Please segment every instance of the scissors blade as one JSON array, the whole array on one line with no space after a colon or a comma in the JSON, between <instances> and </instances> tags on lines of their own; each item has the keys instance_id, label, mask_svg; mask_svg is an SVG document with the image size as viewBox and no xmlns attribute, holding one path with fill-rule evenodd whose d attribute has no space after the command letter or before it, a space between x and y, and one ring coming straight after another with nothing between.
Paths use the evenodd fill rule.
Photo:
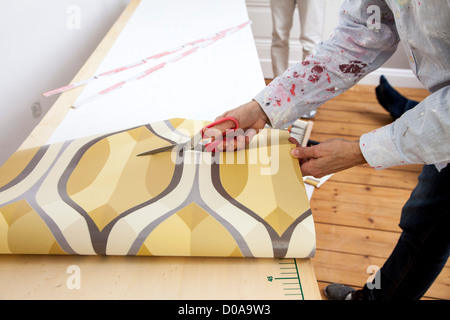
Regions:
<instances>
[{"instance_id":1,"label":"scissors blade","mask_svg":"<svg viewBox=\"0 0 450 320\"><path fill-rule=\"evenodd\" d=\"M191 139L186 142L182 145L183 149L188 150L196 150L196 146L199 145L201 145L203 135L201 132L192 136Z\"/></svg>"},{"instance_id":2,"label":"scissors blade","mask_svg":"<svg viewBox=\"0 0 450 320\"><path fill-rule=\"evenodd\" d=\"M138 154L137 156L151 155L166 151L173 149L178 144L174 144L172 145L166 146L154 149Z\"/></svg>"},{"instance_id":3,"label":"scissors blade","mask_svg":"<svg viewBox=\"0 0 450 320\"><path fill-rule=\"evenodd\" d=\"M185 142L184 143L174 144L167 146L162 147L153 149L139 154L137 156L151 155L166 151L171 150L175 147L177 147L178 151L182 149L185 150L192 150L203 151L204 147L201 143L203 135L201 131L200 133L195 134L192 138ZM199 148L196 146L198 145L202 146Z\"/></svg>"}]
</instances>

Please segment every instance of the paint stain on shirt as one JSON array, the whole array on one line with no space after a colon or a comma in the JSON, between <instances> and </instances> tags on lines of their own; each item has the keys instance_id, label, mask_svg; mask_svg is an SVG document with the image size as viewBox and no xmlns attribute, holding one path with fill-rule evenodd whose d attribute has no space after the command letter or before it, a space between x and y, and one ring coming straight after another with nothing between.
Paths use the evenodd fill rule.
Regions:
<instances>
[{"instance_id":1,"label":"paint stain on shirt","mask_svg":"<svg viewBox=\"0 0 450 320\"><path fill-rule=\"evenodd\" d=\"M305 78L306 74L305 72L303 75L300 75L296 70L293 74L294 79L295 78L300 78L298 77Z\"/></svg>"},{"instance_id":2,"label":"paint stain on shirt","mask_svg":"<svg viewBox=\"0 0 450 320\"><path fill-rule=\"evenodd\" d=\"M347 64L343 64L339 65L339 68L342 73L348 74L352 74L356 77L360 75L364 70L367 66L367 64L362 62L358 60L352 60Z\"/></svg>"},{"instance_id":3,"label":"paint stain on shirt","mask_svg":"<svg viewBox=\"0 0 450 320\"><path fill-rule=\"evenodd\" d=\"M317 74L321 74L323 72L323 68L321 66L317 65L315 66L311 69L311 71L312 73Z\"/></svg>"},{"instance_id":4,"label":"paint stain on shirt","mask_svg":"<svg viewBox=\"0 0 450 320\"><path fill-rule=\"evenodd\" d=\"M324 70L324 68L319 65L315 65L311 70L312 76L311 74L308 78L308 81L315 83L320 80L320 75Z\"/></svg>"},{"instance_id":5,"label":"paint stain on shirt","mask_svg":"<svg viewBox=\"0 0 450 320\"><path fill-rule=\"evenodd\" d=\"M291 95L295 96L295 88L296 88L295 84L292 84L292 86L290 90Z\"/></svg>"},{"instance_id":6,"label":"paint stain on shirt","mask_svg":"<svg viewBox=\"0 0 450 320\"><path fill-rule=\"evenodd\" d=\"M317 75L312 75L308 77L308 81L309 81L313 83L314 83L320 80L320 77Z\"/></svg>"}]
</instances>

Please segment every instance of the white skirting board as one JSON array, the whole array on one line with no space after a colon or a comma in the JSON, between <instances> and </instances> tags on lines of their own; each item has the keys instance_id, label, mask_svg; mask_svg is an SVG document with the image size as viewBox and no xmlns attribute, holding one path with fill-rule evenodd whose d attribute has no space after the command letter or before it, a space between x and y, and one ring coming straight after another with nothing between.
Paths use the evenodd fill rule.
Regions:
<instances>
[{"instance_id":1,"label":"white skirting board","mask_svg":"<svg viewBox=\"0 0 450 320\"><path fill-rule=\"evenodd\" d=\"M417 88L424 89L424 87L414 74L410 69L383 68L378 68L380 69L376 70L362 79L358 84L373 85L378 85L380 76L384 75L389 82L393 87L398 87Z\"/></svg>"}]
</instances>

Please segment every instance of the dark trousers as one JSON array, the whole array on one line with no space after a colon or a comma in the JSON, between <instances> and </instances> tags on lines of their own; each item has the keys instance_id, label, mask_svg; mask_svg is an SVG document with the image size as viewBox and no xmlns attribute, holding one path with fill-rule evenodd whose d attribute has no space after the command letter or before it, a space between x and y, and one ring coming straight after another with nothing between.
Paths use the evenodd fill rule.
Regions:
<instances>
[{"instance_id":1,"label":"dark trousers","mask_svg":"<svg viewBox=\"0 0 450 320\"><path fill-rule=\"evenodd\" d=\"M432 284L442 270L449 256L450 246L450 164L439 173L434 165L425 165L419 177L418 183L402 210L400 224L402 232L397 244L390 256L376 276L372 285L365 285L361 293L365 299L402 299L407 300L420 299ZM373 288L378 277L379 285Z\"/></svg>"}]
</instances>

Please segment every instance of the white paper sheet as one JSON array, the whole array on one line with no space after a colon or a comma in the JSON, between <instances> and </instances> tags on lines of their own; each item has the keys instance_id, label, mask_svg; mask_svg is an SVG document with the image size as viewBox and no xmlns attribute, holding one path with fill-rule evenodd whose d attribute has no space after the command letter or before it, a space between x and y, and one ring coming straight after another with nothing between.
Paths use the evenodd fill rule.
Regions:
<instances>
[{"instance_id":1,"label":"white paper sheet","mask_svg":"<svg viewBox=\"0 0 450 320\"><path fill-rule=\"evenodd\" d=\"M226 111L252 99L265 86L250 25L243 29L177 62L171 64L143 79L134 82L97 100L70 110L47 143L53 143L101 133L109 132L171 118L179 118L211 120ZM249 20L244 0L142 0L135 12L95 73L103 72L138 60L239 24ZM88 84L84 89L78 100L84 99L98 92L164 61L155 61Z\"/></svg>"}]
</instances>

